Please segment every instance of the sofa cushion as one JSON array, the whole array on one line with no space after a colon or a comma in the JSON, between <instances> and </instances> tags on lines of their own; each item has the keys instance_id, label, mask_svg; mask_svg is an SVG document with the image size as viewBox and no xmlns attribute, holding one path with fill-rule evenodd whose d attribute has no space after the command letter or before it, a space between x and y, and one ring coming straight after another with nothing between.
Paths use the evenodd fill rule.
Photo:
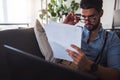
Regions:
<instances>
[{"instance_id":1,"label":"sofa cushion","mask_svg":"<svg viewBox=\"0 0 120 80\"><path fill-rule=\"evenodd\" d=\"M44 26L40 20L36 19L36 24L34 28L35 35L38 42L39 47L41 51L45 58L45 60L49 61L53 61L53 57L52 50L49 43L47 38L46 35L45 31L43 27Z\"/></svg>"}]
</instances>

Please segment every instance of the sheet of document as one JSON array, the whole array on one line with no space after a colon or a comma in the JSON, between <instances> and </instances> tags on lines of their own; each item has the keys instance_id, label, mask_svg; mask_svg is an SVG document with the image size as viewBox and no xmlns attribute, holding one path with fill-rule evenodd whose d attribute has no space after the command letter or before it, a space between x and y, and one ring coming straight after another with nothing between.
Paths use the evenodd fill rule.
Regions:
<instances>
[{"instance_id":1,"label":"sheet of document","mask_svg":"<svg viewBox=\"0 0 120 80\"><path fill-rule=\"evenodd\" d=\"M70 57L66 51L66 49L70 49L75 50L69 46L72 44L74 44L78 46L79 47L81 47L81 41L82 29L81 27L77 27L72 25L65 24L53 22L52 23L46 24L45 23L44 27L48 40L53 51L53 57L56 58L64 59L66 60L73 61L71 57Z\"/></svg>"}]
</instances>

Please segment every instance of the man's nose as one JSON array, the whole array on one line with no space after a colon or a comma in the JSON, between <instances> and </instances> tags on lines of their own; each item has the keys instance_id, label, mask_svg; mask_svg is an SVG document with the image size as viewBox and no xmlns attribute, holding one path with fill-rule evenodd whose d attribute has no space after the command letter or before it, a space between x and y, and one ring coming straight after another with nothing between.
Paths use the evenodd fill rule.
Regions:
<instances>
[{"instance_id":1,"label":"man's nose","mask_svg":"<svg viewBox=\"0 0 120 80\"><path fill-rule=\"evenodd\" d=\"M87 20L90 18L88 17L83 18L86 20Z\"/></svg>"},{"instance_id":2,"label":"man's nose","mask_svg":"<svg viewBox=\"0 0 120 80\"><path fill-rule=\"evenodd\" d=\"M89 18L87 16L84 21L86 21L84 23L86 24L90 22Z\"/></svg>"}]
</instances>

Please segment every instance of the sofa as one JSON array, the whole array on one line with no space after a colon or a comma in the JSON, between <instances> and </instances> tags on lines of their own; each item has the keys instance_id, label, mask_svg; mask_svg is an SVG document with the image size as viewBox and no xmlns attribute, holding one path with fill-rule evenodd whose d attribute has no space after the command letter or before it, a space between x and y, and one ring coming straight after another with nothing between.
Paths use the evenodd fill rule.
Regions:
<instances>
[{"instance_id":1,"label":"sofa","mask_svg":"<svg viewBox=\"0 0 120 80\"><path fill-rule=\"evenodd\" d=\"M82 72L78 72L53 63L48 62L44 60L44 56L43 56L39 47L34 33L34 29L32 28L29 28L25 29L15 29L0 31L0 80L75 80L79 79L86 80L99 80L96 77ZM41 59L39 60L38 60L34 58L24 55L21 54L14 51L8 49L4 47L4 45L8 45L23 51L28 52L28 53L39 57Z\"/></svg>"},{"instance_id":2,"label":"sofa","mask_svg":"<svg viewBox=\"0 0 120 80\"><path fill-rule=\"evenodd\" d=\"M12 57L10 53L9 55L9 51L8 53L3 45L7 44L8 45L12 46L19 49L30 53L40 57L44 59L44 58L41 53L41 51L40 51L35 37L33 28L28 28L30 29L16 29L8 30L0 31L0 79L2 78L6 78L1 80L7 80L11 79L8 77L12 74L10 73L9 75L8 71L10 70L9 68L13 66L12 64L18 65L17 64L19 61L19 65L22 65L22 62L24 62L24 59L16 59L16 61L11 60L14 58L15 60L15 58L13 55ZM18 58L20 57L15 57ZM7 65L10 64L9 66ZM12 67L11 70L13 69ZM7 78L9 79L6 79Z\"/></svg>"}]
</instances>

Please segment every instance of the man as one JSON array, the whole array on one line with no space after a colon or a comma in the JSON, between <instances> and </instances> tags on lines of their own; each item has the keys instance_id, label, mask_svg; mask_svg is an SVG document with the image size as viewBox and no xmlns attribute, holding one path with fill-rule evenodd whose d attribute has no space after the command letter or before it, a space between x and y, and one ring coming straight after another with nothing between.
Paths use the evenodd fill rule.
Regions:
<instances>
[{"instance_id":1,"label":"man","mask_svg":"<svg viewBox=\"0 0 120 80\"><path fill-rule=\"evenodd\" d=\"M108 32L108 35L105 35L107 32L104 30L100 21L103 14L103 8L102 10L103 2L102 0L81 0L80 5L81 11L81 15L82 16L78 17L73 13L72 12L68 14L63 22L63 23L68 24L75 25L79 20L85 24L85 26L83 28L82 39L82 43L81 48L77 47L76 45L72 44L71 47L76 50L76 52L69 49L66 50L68 53L72 58L74 63L77 65L78 69L79 70L83 70L90 73L91 74L93 74L100 78L102 80L118 80L120 75L120 40L117 35L113 32ZM106 39L105 46L103 50L101 58L98 64L96 61L97 60L95 60L101 50L102 47L105 40L104 37L108 37Z\"/></svg>"}]
</instances>

